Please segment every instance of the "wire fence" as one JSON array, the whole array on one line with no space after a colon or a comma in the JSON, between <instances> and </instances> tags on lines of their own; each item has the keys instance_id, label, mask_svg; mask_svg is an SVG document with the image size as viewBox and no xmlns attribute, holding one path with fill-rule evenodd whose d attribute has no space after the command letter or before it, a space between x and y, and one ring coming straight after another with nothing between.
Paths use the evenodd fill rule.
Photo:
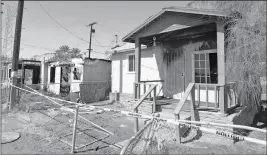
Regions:
<instances>
[{"instance_id":1,"label":"wire fence","mask_svg":"<svg viewBox=\"0 0 267 155\"><path fill-rule=\"evenodd\" d=\"M250 143L246 141L249 137L248 131L242 130L237 131L232 127L217 127L214 125L208 124L194 125L195 123L191 121L183 123L180 123L180 132L179 132L177 123L172 123L168 122L163 119L155 119L154 117L150 117L150 122L139 134L134 136L124 152L120 154L185 154L206 153L210 154L215 153L221 154L230 153L255 153L255 149L261 153L267 147L258 144L266 140L265 136L259 134L258 137L251 137ZM45 141L52 146L54 142L61 141L71 147L72 133L74 118L73 111L76 105L80 105L82 106L79 111L79 115L83 117L90 115L91 116L99 112L108 115L108 120L105 120L104 125L113 125L108 122L115 118L113 116L126 113L119 110L110 110L103 108L92 108L88 105L83 107L81 103L75 103L63 100L64 98L59 99L59 97L40 90L29 89L20 89L20 105L25 108L28 112L37 111L47 117L45 122L40 122L36 128L27 129L37 133L37 128L45 129L45 132L39 133L45 135ZM99 129L102 127L96 127L93 122L89 122L83 119L79 118L77 124L77 141L75 149L84 149L90 146L90 148L96 148L95 144L111 135ZM128 112L127 116L140 117L146 116L141 114L139 115ZM179 133L181 137L181 143L178 143L177 136ZM211 130L213 132L204 132ZM114 126L114 128L118 128L118 126ZM53 99L54 96L58 99Z\"/></svg>"}]
</instances>

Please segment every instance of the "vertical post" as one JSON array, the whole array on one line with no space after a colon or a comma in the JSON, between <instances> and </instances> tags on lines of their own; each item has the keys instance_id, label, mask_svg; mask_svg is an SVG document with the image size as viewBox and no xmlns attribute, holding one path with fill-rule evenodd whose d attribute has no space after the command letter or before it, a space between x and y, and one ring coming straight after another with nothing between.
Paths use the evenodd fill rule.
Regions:
<instances>
[{"instance_id":1,"label":"vertical post","mask_svg":"<svg viewBox=\"0 0 267 155\"><path fill-rule=\"evenodd\" d=\"M192 88L190 93L191 97L191 120L195 121L196 120L195 111L196 110L195 105L195 84Z\"/></svg>"},{"instance_id":2,"label":"vertical post","mask_svg":"<svg viewBox=\"0 0 267 155\"><path fill-rule=\"evenodd\" d=\"M224 43L224 38L225 38L224 34L224 30L223 23L219 22L216 23L217 33L217 54L218 78L218 84L222 85L222 87L220 87L219 96L219 102L220 112L225 114L227 109L227 104L225 98L225 87L224 89L225 81L225 53L224 48L225 50Z\"/></svg>"},{"instance_id":3,"label":"vertical post","mask_svg":"<svg viewBox=\"0 0 267 155\"><path fill-rule=\"evenodd\" d=\"M198 84L198 107L200 107L200 84Z\"/></svg>"},{"instance_id":4,"label":"vertical post","mask_svg":"<svg viewBox=\"0 0 267 155\"><path fill-rule=\"evenodd\" d=\"M137 85L137 89L136 87L137 91L136 90L137 93L137 99L140 99L140 83L138 83Z\"/></svg>"},{"instance_id":5,"label":"vertical post","mask_svg":"<svg viewBox=\"0 0 267 155\"><path fill-rule=\"evenodd\" d=\"M93 29L93 25L98 23L94 22L88 25L89 27L90 25L90 38L89 47L88 51L89 49L89 54L88 58L90 58L91 49L91 45L92 39L91 40L92 36L92 32L93 33L96 31Z\"/></svg>"},{"instance_id":6,"label":"vertical post","mask_svg":"<svg viewBox=\"0 0 267 155\"><path fill-rule=\"evenodd\" d=\"M217 96L217 86L215 84L214 89L214 93L215 105L217 109L219 107L218 103L217 99L218 101Z\"/></svg>"},{"instance_id":7,"label":"vertical post","mask_svg":"<svg viewBox=\"0 0 267 155\"><path fill-rule=\"evenodd\" d=\"M156 111L156 88L158 87L155 87L153 93L154 91L153 97L154 95L153 100L153 111L151 112L155 113Z\"/></svg>"},{"instance_id":8,"label":"vertical post","mask_svg":"<svg viewBox=\"0 0 267 155\"><path fill-rule=\"evenodd\" d=\"M146 92L146 83L144 83L143 92L144 95Z\"/></svg>"},{"instance_id":9,"label":"vertical post","mask_svg":"<svg viewBox=\"0 0 267 155\"><path fill-rule=\"evenodd\" d=\"M149 101L151 101L151 93L149 93ZM152 85L149 85L149 89L151 86Z\"/></svg>"},{"instance_id":10,"label":"vertical post","mask_svg":"<svg viewBox=\"0 0 267 155\"><path fill-rule=\"evenodd\" d=\"M16 22L15 32L14 43L13 53L12 62L12 70L11 74L12 82L13 85L17 85L17 74L18 68L19 54L20 48L21 30L22 22L24 6L24 0L19 0L18 3L17 13ZM12 107L16 102L17 95L15 87L11 87L11 102L9 108L10 111Z\"/></svg>"},{"instance_id":11,"label":"vertical post","mask_svg":"<svg viewBox=\"0 0 267 155\"><path fill-rule=\"evenodd\" d=\"M21 75L21 88L22 88L24 81L25 77L24 70L24 62L22 61Z\"/></svg>"},{"instance_id":12,"label":"vertical post","mask_svg":"<svg viewBox=\"0 0 267 155\"><path fill-rule=\"evenodd\" d=\"M137 99L136 98L136 85L137 84L133 83L133 100Z\"/></svg>"},{"instance_id":13,"label":"vertical post","mask_svg":"<svg viewBox=\"0 0 267 155\"><path fill-rule=\"evenodd\" d=\"M138 83L140 82L141 69L140 65L141 67L141 45L140 40L138 37L135 41L135 82Z\"/></svg>"},{"instance_id":14,"label":"vertical post","mask_svg":"<svg viewBox=\"0 0 267 155\"><path fill-rule=\"evenodd\" d=\"M139 130L139 123L138 118L135 118L134 128L134 132L137 133ZM134 112L137 113L138 113L138 106L135 110L134 108Z\"/></svg>"},{"instance_id":15,"label":"vertical post","mask_svg":"<svg viewBox=\"0 0 267 155\"><path fill-rule=\"evenodd\" d=\"M77 125L78 111L79 107L77 104L75 113L74 118L73 132L72 143L72 148L71 153L75 153L75 148L76 134Z\"/></svg>"},{"instance_id":16,"label":"vertical post","mask_svg":"<svg viewBox=\"0 0 267 155\"><path fill-rule=\"evenodd\" d=\"M176 126L176 136L178 144L182 143L181 142L181 138L180 127L180 122L179 125ZM175 115L175 119L178 120L180 119L179 113L178 115Z\"/></svg>"},{"instance_id":17,"label":"vertical post","mask_svg":"<svg viewBox=\"0 0 267 155\"><path fill-rule=\"evenodd\" d=\"M208 85L206 85L206 107L210 107L208 105Z\"/></svg>"}]
</instances>

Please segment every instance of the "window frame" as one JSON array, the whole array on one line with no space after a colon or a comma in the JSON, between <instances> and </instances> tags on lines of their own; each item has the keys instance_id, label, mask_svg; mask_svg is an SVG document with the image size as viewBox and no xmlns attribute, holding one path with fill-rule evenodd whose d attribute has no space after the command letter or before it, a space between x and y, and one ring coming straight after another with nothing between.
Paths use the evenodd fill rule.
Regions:
<instances>
[{"instance_id":1,"label":"window frame","mask_svg":"<svg viewBox=\"0 0 267 155\"><path fill-rule=\"evenodd\" d=\"M129 53L131 54L127 54L127 70L126 68L127 72L128 73L135 73L135 53ZM134 56L133 63L133 71L129 71L130 63L130 59L129 58L130 56Z\"/></svg>"},{"instance_id":2,"label":"window frame","mask_svg":"<svg viewBox=\"0 0 267 155\"><path fill-rule=\"evenodd\" d=\"M73 75L72 73L73 77L73 80L76 81L81 81L82 79L82 71L81 73L82 68L80 67L73 67L73 73L72 71ZM75 79L75 73L80 73L80 78L79 79ZM76 72L75 70L76 68Z\"/></svg>"},{"instance_id":3,"label":"window frame","mask_svg":"<svg viewBox=\"0 0 267 155\"><path fill-rule=\"evenodd\" d=\"M50 69L50 76L49 83L56 83L55 82L56 70L56 66L51 66ZM54 68L54 78L51 78L52 76L51 72L52 74L52 68ZM51 82L51 79L55 79L54 80Z\"/></svg>"},{"instance_id":4,"label":"window frame","mask_svg":"<svg viewBox=\"0 0 267 155\"><path fill-rule=\"evenodd\" d=\"M217 50L218 49L213 49L209 50L205 50L195 51L192 53L192 67L193 65L192 74L192 79L194 83L196 83L195 78L195 69L196 71L195 64L196 61L195 60L195 55L198 54L204 54L217 53L218 55ZM207 60L205 57L205 83L198 82L198 84L213 84L215 85L218 84L218 81L216 84L214 83L210 83L206 82L208 81L206 68L207 70L206 61L207 63L206 59ZM218 61L217 63L217 70L218 68ZM211 76L209 76L210 78L211 81ZM201 79L200 80L201 82Z\"/></svg>"}]
</instances>

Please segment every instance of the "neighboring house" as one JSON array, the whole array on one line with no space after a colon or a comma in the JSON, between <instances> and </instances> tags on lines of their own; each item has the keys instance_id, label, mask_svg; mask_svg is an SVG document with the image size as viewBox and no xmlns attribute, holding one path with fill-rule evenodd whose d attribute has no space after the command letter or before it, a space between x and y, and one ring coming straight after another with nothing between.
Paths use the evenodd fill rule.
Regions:
<instances>
[{"instance_id":1,"label":"neighboring house","mask_svg":"<svg viewBox=\"0 0 267 155\"><path fill-rule=\"evenodd\" d=\"M44 63L43 72L44 78L43 82L48 81L45 85L47 85L47 90L56 94L65 93L73 93L80 92L80 84L85 85L89 85L93 84L100 85L96 83L101 83L101 88L103 84L103 92L99 95L100 91L97 96L105 96L98 99L100 100L106 97L106 95L110 92L111 82L111 63L109 60L88 58L82 59L78 58L74 58L67 61L60 61L56 62ZM89 91L96 91L93 88ZM88 92L89 97L91 94Z\"/></svg>"},{"instance_id":2,"label":"neighboring house","mask_svg":"<svg viewBox=\"0 0 267 155\"><path fill-rule=\"evenodd\" d=\"M149 18L143 23L123 38L123 42L134 43L134 47L126 49L114 49L111 57L112 63L112 91L135 94L136 90L133 87L133 82L139 83L150 82L159 84L157 90L158 96L163 95L163 97L180 99L190 83L196 83L196 101L204 107L211 107L215 109L219 109L224 114L229 106L227 103L227 84L225 78L227 74L225 70L224 24L221 19L227 19L226 15L219 11L203 9L181 8L172 7L164 9L157 14ZM140 47L144 45L147 47ZM141 88L141 93L143 88Z\"/></svg>"},{"instance_id":3,"label":"neighboring house","mask_svg":"<svg viewBox=\"0 0 267 155\"><path fill-rule=\"evenodd\" d=\"M41 61L31 60L20 60L18 64L18 69L17 78L18 84L25 84L32 87L39 87L39 85L41 81L41 65L42 65ZM11 75L11 64L10 62L8 66L9 72L8 70L9 76L10 79Z\"/></svg>"}]
</instances>

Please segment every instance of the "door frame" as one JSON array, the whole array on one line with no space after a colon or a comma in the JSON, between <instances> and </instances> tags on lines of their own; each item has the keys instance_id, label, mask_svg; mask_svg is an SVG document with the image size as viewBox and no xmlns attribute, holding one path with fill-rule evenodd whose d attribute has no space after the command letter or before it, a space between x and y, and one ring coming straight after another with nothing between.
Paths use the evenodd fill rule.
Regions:
<instances>
[{"instance_id":1,"label":"door frame","mask_svg":"<svg viewBox=\"0 0 267 155\"><path fill-rule=\"evenodd\" d=\"M217 53L217 49L212 49L208 50L201 50L192 52L192 82L195 83L195 54L204 54L213 53ZM218 67L218 62L217 64L217 69ZM207 75L204 76L206 77ZM206 74L206 70L205 73ZM205 64L206 66L206 63Z\"/></svg>"}]
</instances>

